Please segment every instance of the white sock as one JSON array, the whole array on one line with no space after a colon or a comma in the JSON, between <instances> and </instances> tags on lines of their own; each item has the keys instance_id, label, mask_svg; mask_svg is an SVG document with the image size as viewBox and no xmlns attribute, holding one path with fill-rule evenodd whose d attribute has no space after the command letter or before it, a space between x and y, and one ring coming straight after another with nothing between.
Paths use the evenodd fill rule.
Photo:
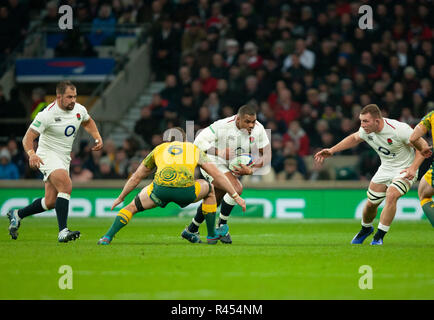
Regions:
<instances>
[{"instance_id":1,"label":"white sock","mask_svg":"<svg viewBox=\"0 0 434 320\"><path fill-rule=\"evenodd\" d=\"M42 198L41 203L41 207L42 205L43 209L48 210L48 207L46 205L45 198L46 197Z\"/></svg>"},{"instance_id":2,"label":"white sock","mask_svg":"<svg viewBox=\"0 0 434 320\"><path fill-rule=\"evenodd\" d=\"M362 219L361 224L363 227L372 227L373 226L373 222L369 223L365 223Z\"/></svg>"},{"instance_id":3,"label":"white sock","mask_svg":"<svg viewBox=\"0 0 434 320\"><path fill-rule=\"evenodd\" d=\"M229 217L221 214L220 212L219 217L220 219L225 220L227 221Z\"/></svg>"},{"instance_id":4,"label":"white sock","mask_svg":"<svg viewBox=\"0 0 434 320\"><path fill-rule=\"evenodd\" d=\"M378 229L379 229L385 232L388 232L390 228L390 226L386 226L380 223L379 222Z\"/></svg>"},{"instance_id":5,"label":"white sock","mask_svg":"<svg viewBox=\"0 0 434 320\"><path fill-rule=\"evenodd\" d=\"M227 193L226 193L223 198L223 199L227 204L235 206L238 203Z\"/></svg>"}]
</instances>

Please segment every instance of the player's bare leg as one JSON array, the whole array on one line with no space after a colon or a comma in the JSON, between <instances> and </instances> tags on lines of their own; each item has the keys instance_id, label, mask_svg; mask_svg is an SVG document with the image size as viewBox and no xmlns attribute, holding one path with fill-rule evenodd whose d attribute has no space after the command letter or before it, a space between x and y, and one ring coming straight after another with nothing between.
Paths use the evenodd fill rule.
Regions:
<instances>
[{"instance_id":1,"label":"player's bare leg","mask_svg":"<svg viewBox=\"0 0 434 320\"><path fill-rule=\"evenodd\" d=\"M196 221L198 214L194 217L190 225L186 227L184 231L181 234L182 238L186 239L193 243L201 243L198 230L200 223L206 220L207 230L208 234L207 239L208 244L216 244L221 235L216 233L215 226L215 217L217 206L214 189L213 185L206 180L202 179L195 180L200 186L200 190L195 201L195 202L199 201L203 199L202 203L198 208L198 213L200 210L200 222Z\"/></svg>"},{"instance_id":2,"label":"player's bare leg","mask_svg":"<svg viewBox=\"0 0 434 320\"><path fill-rule=\"evenodd\" d=\"M424 176L424 178L422 178L419 184L418 190L418 194L421 205L422 208L428 220L429 220L433 227L434 227L434 203L432 197L434 193L434 190L432 186L426 181Z\"/></svg>"},{"instance_id":3,"label":"player's bare leg","mask_svg":"<svg viewBox=\"0 0 434 320\"><path fill-rule=\"evenodd\" d=\"M72 191L72 182L67 171L63 169L58 169L53 171L50 175L48 179L56 191L49 194L49 201L52 203L55 194L57 191L57 196L55 201L54 208L55 208L57 217L59 230L58 241L61 242L67 242L73 240L75 240L80 237L80 231L70 231L67 227L67 223L69 207L70 196ZM48 190L51 190L50 186Z\"/></svg>"},{"instance_id":4,"label":"player's bare leg","mask_svg":"<svg viewBox=\"0 0 434 320\"><path fill-rule=\"evenodd\" d=\"M399 178L398 179L394 179L388 188L386 194L386 203L381 214L380 218L380 222L378 226L378 229L370 245L382 245L384 236L389 230L391 224L395 216L396 212L396 205L399 198L406 193L407 193L411 186L409 181Z\"/></svg>"},{"instance_id":5,"label":"player's bare leg","mask_svg":"<svg viewBox=\"0 0 434 320\"><path fill-rule=\"evenodd\" d=\"M236 203L229 194L220 189L223 194L219 193L217 198L217 194L216 197L219 205L221 203L219 219L218 223L218 227L221 228L228 224L227 223L229 217ZM241 195L243 191L243 187L240 181L230 171L225 173L226 176L232 184L238 194ZM222 243L227 244L231 244L232 240L228 231L227 234L220 239Z\"/></svg>"},{"instance_id":6,"label":"player's bare leg","mask_svg":"<svg viewBox=\"0 0 434 320\"><path fill-rule=\"evenodd\" d=\"M26 217L40 213L54 208L55 203L57 195L57 191L50 181L47 180L45 183L45 195L43 198L39 198L35 200L30 204L24 208L12 210L7 213L7 217L9 218L10 224L8 228L12 239L16 240L18 236L18 230L21 224L21 220Z\"/></svg>"},{"instance_id":7,"label":"player's bare leg","mask_svg":"<svg viewBox=\"0 0 434 320\"><path fill-rule=\"evenodd\" d=\"M354 237L351 242L353 244L362 244L365 239L374 232L373 222L377 214L379 205L385 199L386 195L387 186L382 184L378 184L371 182L368 189L367 193L368 199L363 209L362 221L361 222L362 227L360 231Z\"/></svg>"},{"instance_id":8,"label":"player's bare leg","mask_svg":"<svg viewBox=\"0 0 434 320\"><path fill-rule=\"evenodd\" d=\"M219 222L218 223L218 231L221 232L229 228L223 225L227 225L227 220L232 210L236 203L233 200L228 194L226 197L226 191L220 186L213 181L212 183L214 187L217 204L218 207L221 203ZM202 210L201 206L198 208L192 224L188 227L190 231L197 232L199 226L205 219L204 215L202 214ZM238 179L230 172L226 172L225 175L230 181L237 192L240 196L243 190L242 185ZM228 231L225 235L220 238L221 242L229 244L232 243L232 240Z\"/></svg>"},{"instance_id":9,"label":"player's bare leg","mask_svg":"<svg viewBox=\"0 0 434 320\"><path fill-rule=\"evenodd\" d=\"M112 225L105 235L97 243L103 245L108 245L112 240L119 230L127 225L134 215L138 212L153 208L157 206L154 201L150 198L148 194L148 190L151 185L148 185L136 196L134 200L120 210L119 211Z\"/></svg>"}]
</instances>

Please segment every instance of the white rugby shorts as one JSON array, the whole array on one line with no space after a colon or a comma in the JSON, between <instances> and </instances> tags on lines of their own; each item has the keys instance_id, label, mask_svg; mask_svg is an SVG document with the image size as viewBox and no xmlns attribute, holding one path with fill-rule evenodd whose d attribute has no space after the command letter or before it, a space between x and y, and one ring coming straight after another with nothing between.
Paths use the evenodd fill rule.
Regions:
<instances>
[{"instance_id":1,"label":"white rugby shorts","mask_svg":"<svg viewBox=\"0 0 434 320\"><path fill-rule=\"evenodd\" d=\"M225 173L230 171L228 167L226 165L222 164L215 164L219 171L225 174ZM200 170L203 176L211 183L213 180L213 179L206 171L201 168L200 169Z\"/></svg>"},{"instance_id":2,"label":"white rugby shorts","mask_svg":"<svg viewBox=\"0 0 434 320\"><path fill-rule=\"evenodd\" d=\"M405 174L406 173L399 173L405 168L395 169L385 168L381 166L380 166L376 173L371 180L374 183L379 184L383 184L387 186L391 184L394 179L398 179L400 178L402 179ZM415 177L411 180L405 180L409 186L409 190L413 184L417 181L418 172L417 170Z\"/></svg>"},{"instance_id":3,"label":"white rugby shorts","mask_svg":"<svg viewBox=\"0 0 434 320\"><path fill-rule=\"evenodd\" d=\"M49 150L40 150L38 149L36 153L42 160L45 164L41 164L39 169L43 175L43 181L46 182L52 172L58 169L63 169L67 171L69 176L70 163L71 159L71 156L59 153Z\"/></svg>"}]
</instances>

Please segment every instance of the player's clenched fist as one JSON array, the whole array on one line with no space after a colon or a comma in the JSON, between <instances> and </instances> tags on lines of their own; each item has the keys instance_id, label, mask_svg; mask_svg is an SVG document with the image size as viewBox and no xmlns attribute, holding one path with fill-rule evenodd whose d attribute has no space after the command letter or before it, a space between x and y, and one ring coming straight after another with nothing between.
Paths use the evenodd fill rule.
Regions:
<instances>
[{"instance_id":1,"label":"player's clenched fist","mask_svg":"<svg viewBox=\"0 0 434 320\"><path fill-rule=\"evenodd\" d=\"M91 150L93 151L97 151L102 149L103 145L102 139L100 137L99 139L95 139L95 144L94 148L93 146Z\"/></svg>"}]
</instances>

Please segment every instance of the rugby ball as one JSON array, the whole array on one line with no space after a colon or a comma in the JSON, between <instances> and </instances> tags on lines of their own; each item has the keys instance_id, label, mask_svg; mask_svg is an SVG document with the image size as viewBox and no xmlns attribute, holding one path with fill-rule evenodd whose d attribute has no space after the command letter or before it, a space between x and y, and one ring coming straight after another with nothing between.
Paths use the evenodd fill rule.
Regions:
<instances>
[{"instance_id":1,"label":"rugby ball","mask_svg":"<svg viewBox=\"0 0 434 320\"><path fill-rule=\"evenodd\" d=\"M253 160L250 154L246 153L244 153L230 160L229 164L229 168L232 172L235 169L234 166L240 168L240 164L242 164L248 166L252 166L253 164Z\"/></svg>"}]
</instances>

